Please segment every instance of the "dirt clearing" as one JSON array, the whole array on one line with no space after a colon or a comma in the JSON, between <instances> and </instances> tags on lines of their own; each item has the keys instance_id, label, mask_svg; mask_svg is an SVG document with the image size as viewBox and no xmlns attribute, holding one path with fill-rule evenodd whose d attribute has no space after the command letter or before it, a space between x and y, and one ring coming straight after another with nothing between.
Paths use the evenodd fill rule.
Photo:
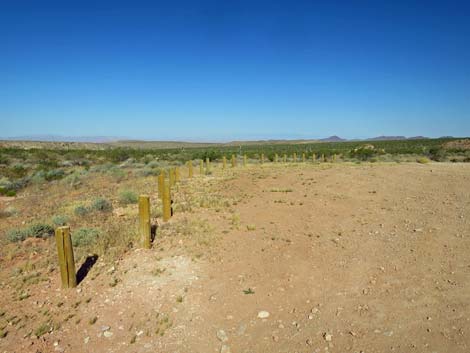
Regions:
<instances>
[{"instance_id":1,"label":"dirt clearing","mask_svg":"<svg viewBox=\"0 0 470 353\"><path fill-rule=\"evenodd\" d=\"M428 164L294 165L249 167L223 173L218 169L212 177L202 177L189 182L186 187L198 188L198 183L207 183L206 190L218 206L177 213L171 222L181 231L157 239L151 250L131 250L112 267L98 263L76 290L60 291L56 271L47 282L37 284L30 297L13 304L9 301L12 289L4 277L1 289L3 314L0 318L8 334L0 340L0 350L7 352L243 352L470 352L470 166L463 164L432 163ZM31 317L38 326L42 319L40 315L62 317L60 326L39 338L23 335L12 317ZM199 232L197 240L191 238L191 231ZM66 320L65 308L74 315ZM37 314L47 309L49 314Z\"/></svg>"}]
</instances>

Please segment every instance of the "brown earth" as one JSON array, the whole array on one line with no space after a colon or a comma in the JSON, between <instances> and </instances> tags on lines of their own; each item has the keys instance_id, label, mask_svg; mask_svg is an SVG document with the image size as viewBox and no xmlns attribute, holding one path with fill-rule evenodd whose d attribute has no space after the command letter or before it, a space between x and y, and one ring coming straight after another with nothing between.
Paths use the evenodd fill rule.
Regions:
<instances>
[{"instance_id":1,"label":"brown earth","mask_svg":"<svg viewBox=\"0 0 470 353\"><path fill-rule=\"evenodd\" d=\"M10 320L12 316L34 318L21 329L14 322L4 327L8 334L0 340L0 352L243 352L470 352L470 165L431 163L427 164L303 165L250 167L193 179L182 183L174 201L182 208L169 223L159 228L152 250L131 250L112 266L99 261L75 290L59 290L58 271L52 271L47 281L37 284L26 299L12 302L9 278L2 278L0 303L5 312L0 319ZM39 313L46 311L61 322L61 326L38 338L25 334L27 326L36 327L43 321ZM202 197L199 190L206 190L214 207L200 207L191 211L183 211L187 197ZM262 311L269 312L268 318L258 318Z\"/></svg>"},{"instance_id":2,"label":"brown earth","mask_svg":"<svg viewBox=\"0 0 470 353\"><path fill-rule=\"evenodd\" d=\"M455 149L466 150L470 150L470 139L462 139L460 140L450 141L444 144L444 148L449 149Z\"/></svg>"}]
</instances>

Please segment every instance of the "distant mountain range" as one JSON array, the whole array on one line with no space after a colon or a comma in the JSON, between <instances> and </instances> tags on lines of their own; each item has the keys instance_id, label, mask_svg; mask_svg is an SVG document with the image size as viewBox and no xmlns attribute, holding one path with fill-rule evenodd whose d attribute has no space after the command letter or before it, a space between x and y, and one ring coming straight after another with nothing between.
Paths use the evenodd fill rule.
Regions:
<instances>
[{"instance_id":1,"label":"distant mountain range","mask_svg":"<svg viewBox=\"0 0 470 353\"><path fill-rule=\"evenodd\" d=\"M324 142L366 141L381 141L404 140L426 139L429 137L421 136L406 137L404 136L379 136L371 138L361 139L345 139L335 135L326 138L316 139L307 139L299 140L285 139L249 141L233 141L224 143L218 142L191 142L169 141L145 140L131 139L124 137L100 136L71 136L49 135L28 135L26 136L22 136L2 138L0 136L0 140L9 141L23 141L46 142L63 142L86 143L145 143L160 142L176 144L186 143L191 144L218 144L222 145L243 144L254 144L277 143L294 142L301 143ZM445 136L444 138L453 138L450 136Z\"/></svg>"},{"instance_id":2,"label":"distant mountain range","mask_svg":"<svg viewBox=\"0 0 470 353\"><path fill-rule=\"evenodd\" d=\"M122 140L127 138L121 137L97 136L72 136L50 135L26 135L24 136L8 137L4 138L0 138L0 140L11 141L26 141L49 142L74 142L97 143L107 143Z\"/></svg>"},{"instance_id":3,"label":"distant mountain range","mask_svg":"<svg viewBox=\"0 0 470 353\"><path fill-rule=\"evenodd\" d=\"M402 136L380 136L376 137L367 139L369 141L378 141L397 140L409 140L424 139L428 139L427 137L421 136L408 137Z\"/></svg>"},{"instance_id":4,"label":"distant mountain range","mask_svg":"<svg viewBox=\"0 0 470 353\"><path fill-rule=\"evenodd\" d=\"M348 140L339 137L335 135L325 138L317 140L319 141L324 142L343 142Z\"/></svg>"}]
</instances>

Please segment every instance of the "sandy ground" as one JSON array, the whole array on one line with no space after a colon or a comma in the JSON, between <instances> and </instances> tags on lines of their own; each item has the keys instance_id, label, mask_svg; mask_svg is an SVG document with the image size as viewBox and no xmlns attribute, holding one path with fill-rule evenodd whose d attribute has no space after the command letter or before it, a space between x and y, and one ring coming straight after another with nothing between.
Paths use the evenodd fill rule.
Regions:
<instances>
[{"instance_id":1,"label":"sandy ground","mask_svg":"<svg viewBox=\"0 0 470 353\"><path fill-rule=\"evenodd\" d=\"M221 210L199 209L192 213L177 213L171 222L204 219L208 221L215 236L205 247L193 246L188 237L177 234L172 238L157 238L151 250L132 250L113 266L98 263L76 290L60 290L56 271L49 282L38 284L36 294L18 304L5 304L7 286L2 286L2 306L8 312L17 311L19 316L45 308L64 318L60 328L39 338L25 337L12 331L0 341L0 352L220 352L224 353L289 352L470 352L470 164L434 164L257 166L209 177L213 193L230 200L230 206ZM108 284L117 277L116 283Z\"/></svg>"}]
</instances>

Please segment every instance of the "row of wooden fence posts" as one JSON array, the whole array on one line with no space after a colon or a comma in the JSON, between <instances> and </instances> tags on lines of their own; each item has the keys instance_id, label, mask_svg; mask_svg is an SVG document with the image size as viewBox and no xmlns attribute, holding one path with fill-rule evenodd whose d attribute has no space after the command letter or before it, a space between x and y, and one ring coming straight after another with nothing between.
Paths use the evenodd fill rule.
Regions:
<instances>
[{"instance_id":1,"label":"row of wooden fence posts","mask_svg":"<svg viewBox=\"0 0 470 353\"><path fill-rule=\"evenodd\" d=\"M71 235L69 225L56 228L55 233L61 278L63 288L71 288L76 287L77 283L73 249ZM168 179L164 176L167 174L163 170L158 177L158 194L162 202L162 217L165 222L169 220L173 214L172 208L171 189L181 178L179 166L168 170ZM139 216L139 233L143 248L149 249L151 246L151 228L150 197L147 195L140 195L138 200ZM188 177L193 178L193 162L188 160ZM209 157L205 159L206 168L205 174L209 174L211 167ZM232 168L237 167L237 161L235 155L231 155L231 162ZM201 158L200 163L200 175L204 174L204 162ZM247 155L243 155L243 166L247 166ZM223 155L223 169L226 169L226 157ZM283 153L283 162L287 163L287 155ZM306 162L306 156L303 152L301 161ZM265 161L264 152L261 156L261 164ZM297 161L297 156L294 151L292 160ZM314 152L311 160L316 161L317 157ZM321 161L326 161L325 155L321 154ZM278 154L275 154L274 161L278 163ZM336 154L333 154L333 161L336 161Z\"/></svg>"},{"instance_id":2,"label":"row of wooden fence posts","mask_svg":"<svg viewBox=\"0 0 470 353\"><path fill-rule=\"evenodd\" d=\"M69 226L62 226L55 229L55 235L62 286L64 288L72 288L77 286L77 281L73 248L71 234ZM172 215L171 187L180 181L181 176L179 166L168 170L168 178L165 178L166 172L162 171L157 178L158 182L158 194L162 202L163 216L163 221L168 221ZM140 195L138 199L139 221L139 236L143 248L149 249L151 246L151 220L150 197L147 195ZM188 177L193 178L193 166L192 161L188 161Z\"/></svg>"},{"instance_id":3,"label":"row of wooden fence posts","mask_svg":"<svg viewBox=\"0 0 470 353\"><path fill-rule=\"evenodd\" d=\"M265 156L263 152L260 156L260 164L264 164L265 160ZM279 161L279 156L276 152L273 159L274 163L278 163ZM326 162L328 161L327 157L323 154L321 154L320 159L320 161ZM292 155L292 160L293 162L297 162L297 153L294 152ZM302 161L304 164L307 160L307 156L306 153L302 153ZM315 162L317 161L317 157L316 153L312 153L312 161ZM334 162L336 162L337 158L337 154L333 154L330 159ZM283 154L282 159L284 163L287 163L287 154ZM244 166L246 163L246 155L244 155Z\"/></svg>"}]
</instances>

